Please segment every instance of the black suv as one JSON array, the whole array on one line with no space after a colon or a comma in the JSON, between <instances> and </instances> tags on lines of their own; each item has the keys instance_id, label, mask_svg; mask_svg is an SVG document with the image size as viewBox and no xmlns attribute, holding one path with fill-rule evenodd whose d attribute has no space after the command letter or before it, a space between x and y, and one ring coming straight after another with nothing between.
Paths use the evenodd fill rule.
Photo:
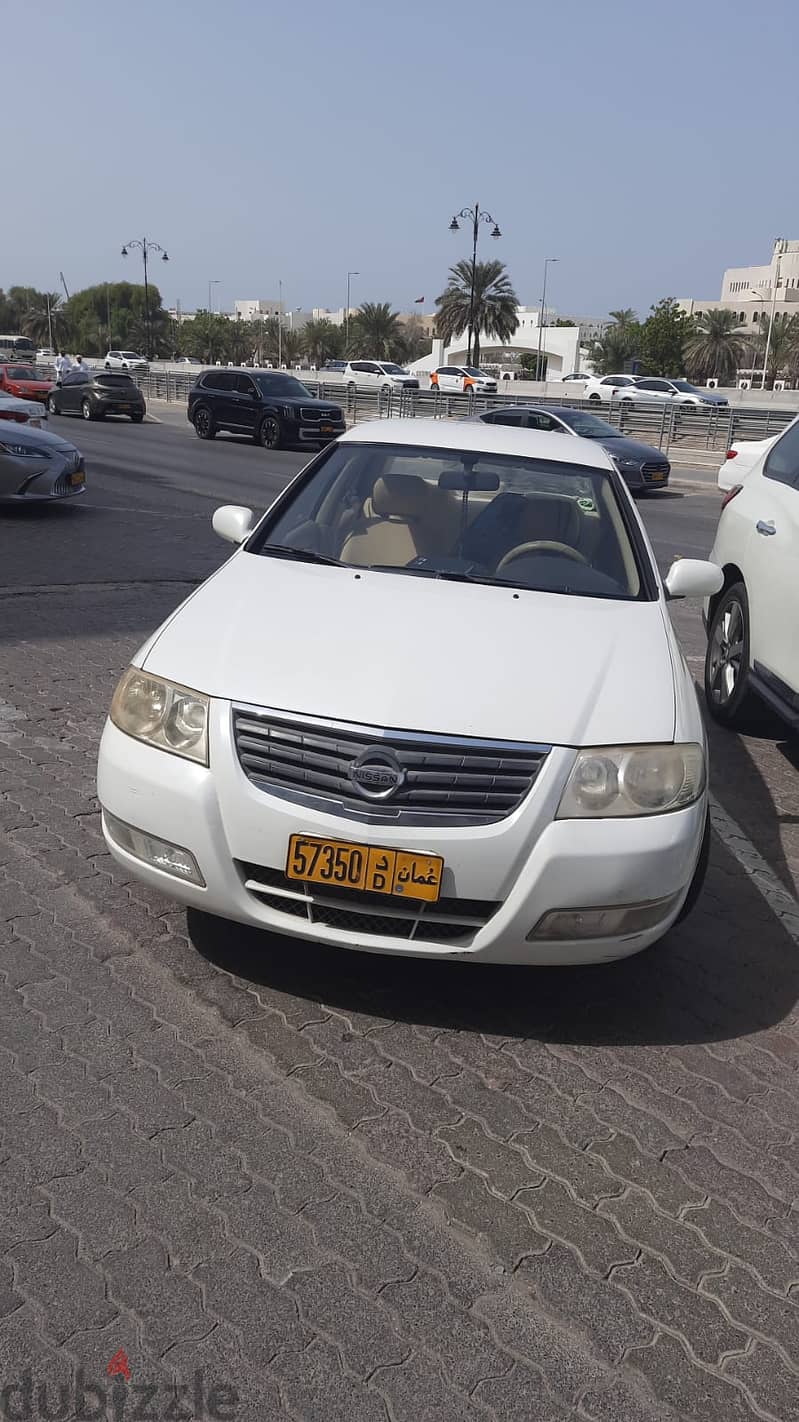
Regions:
<instances>
[{"instance_id":1,"label":"black suv","mask_svg":"<svg viewBox=\"0 0 799 1422\"><path fill-rule=\"evenodd\" d=\"M280 371L217 368L202 373L189 393L188 418L200 438L213 439L219 430L249 434L265 448L276 449L289 444L310 444L321 447L342 434L346 426L341 408L326 401L315 399L296 377Z\"/></svg>"},{"instance_id":2,"label":"black suv","mask_svg":"<svg viewBox=\"0 0 799 1422\"><path fill-rule=\"evenodd\" d=\"M74 369L64 375L61 385L54 387L48 394L47 401L48 411L53 414L81 414L85 420L103 419L107 414L125 414L134 422L142 422L146 411L145 400L140 390L131 377L125 373Z\"/></svg>"}]
</instances>

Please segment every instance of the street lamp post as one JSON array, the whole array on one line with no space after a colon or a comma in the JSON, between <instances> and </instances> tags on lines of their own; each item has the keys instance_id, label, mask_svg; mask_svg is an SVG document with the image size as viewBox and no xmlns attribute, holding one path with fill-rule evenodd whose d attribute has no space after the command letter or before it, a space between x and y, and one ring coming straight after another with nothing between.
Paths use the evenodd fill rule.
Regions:
<instances>
[{"instance_id":1,"label":"street lamp post","mask_svg":"<svg viewBox=\"0 0 799 1422\"><path fill-rule=\"evenodd\" d=\"M345 334L345 352L348 343L349 321L350 304L351 282L351 278L361 275L358 271L348 271L347 276L347 295L344 320Z\"/></svg>"},{"instance_id":2,"label":"street lamp post","mask_svg":"<svg viewBox=\"0 0 799 1422\"><path fill-rule=\"evenodd\" d=\"M127 257L128 249L136 247L140 249L142 254L144 274L145 304L146 355L148 360L152 360L151 319L150 321L149 291L147 269L148 255L152 250L161 253L163 262L169 260L167 252L159 244L150 241L145 237L141 239L133 239L124 244L121 250L121 256Z\"/></svg>"},{"instance_id":3,"label":"street lamp post","mask_svg":"<svg viewBox=\"0 0 799 1422\"><path fill-rule=\"evenodd\" d=\"M476 258L480 221L493 225L490 236L497 240L502 234L492 215L479 208L479 203L475 202L474 209L464 208L452 218L448 229L453 232L460 231L458 218L471 221L473 226L473 246L471 268L469 319L467 345L467 364L471 364L475 312Z\"/></svg>"},{"instance_id":4,"label":"street lamp post","mask_svg":"<svg viewBox=\"0 0 799 1422\"><path fill-rule=\"evenodd\" d=\"M545 259L544 268L543 285L541 303L541 310L539 324L536 366L536 382L540 379L543 328L545 317L545 308L548 264L558 262L558 258L549 257Z\"/></svg>"},{"instance_id":5,"label":"street lamp post","mask_svg":"<svg viewBox=\"0 0 799 1422\"><path fill-rule=\"evenodd\" d=\"M209 314L213 314L213 294L212 290L213 286L221 284L221 279L209 279L208 284L208 310Z\"/></svg>"}]
</instances>

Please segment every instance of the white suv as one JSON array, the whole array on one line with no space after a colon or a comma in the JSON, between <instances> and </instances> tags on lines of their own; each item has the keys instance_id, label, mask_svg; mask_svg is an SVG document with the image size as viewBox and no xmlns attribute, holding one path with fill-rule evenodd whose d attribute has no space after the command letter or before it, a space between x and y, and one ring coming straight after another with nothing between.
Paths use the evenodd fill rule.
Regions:
<instances>
[{"instance_id":1,"label":"white suv","mask_svg":"<svg viewBox=\"0 0 799 1422\"><path fill-rule=\"evenodd\" d=\"M419 380L398 364L384 361L366 361L357 360L348 362L343 374L343 378L348 390L365 389L376 389L383 392L388 392L404 389L419 389Z\"/></svg>"},{"instance_id":2,"label":"white suv","mask_svg":"<svg viewBox=\"0 0 799 1422\"><path fill-rule=\"evenodd\" d=\"M105 370L118 369L148 369L148 362L144 357L131 351L112 350L107 353L105 360Z\"/></svg>"},{"instance_id":3,"label":"white suv","mask_svg":"<svg viewBox=\"0 0 799 1422\"><path fill-rule=\"evenodd\" d=\"M747 474L745 482L731 488L724 499L711 560L723 569L725 581L722 590L707 603L708 646L705 667L705 688L709 710L718 722L733 727L745 724L753 693L773 707L795 729L799 729L799 608L796 570L799 563L799 418L763 452Z\"/></svg>"},{"instance_id":4,"label":"white suv","mask_svg":"<svg viewBox=\"0 0 799 1422\"><path fill-rule=\"evenodd\" d=\"M446 366L436 369L431 375L431 387L447 393L472 393L477 394L497 392L497 380L476 367L466 366Z\"/></svg>"}]
</instances>

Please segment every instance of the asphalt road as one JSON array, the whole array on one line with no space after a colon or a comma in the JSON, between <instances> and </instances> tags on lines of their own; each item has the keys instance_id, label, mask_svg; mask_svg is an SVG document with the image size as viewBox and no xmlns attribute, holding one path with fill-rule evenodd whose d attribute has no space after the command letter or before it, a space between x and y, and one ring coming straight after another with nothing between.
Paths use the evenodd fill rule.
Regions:
<instances>
[{"instance_id":1,"label":"asphalt road","mask_svg":"<svg viewBox=\"0 0 799 1422\"><path fill-rule=\"evenodd\" d=\"M189 1416L150 1390L176 1383L237 1389L236 1422L672 1422L796 1422L799 1417L799 904L799 754L768 716L743 737L711 732L714 839L706 890L693 915L647 955L593 970L508 970L330 952L183 912L112 864L100 837L93 779L98 739L115 681L137 644L229 551L210 531L210 513L222 501L264 508L304 459L226 438L204 445L174 411L160 424L53 422L86 452L89 492L72 506L0 514L0 1411L23 1416L26 1382L51 1389L41 1416L99 1416L73 1400L58 1410L55 1388L83 1376L108 1393L110 1416ZM719 494L680 471L681 483L640 505L661 563L711 547ZM697 606L671 605L692 670L700 677L704 638ZM130 1378L108 1376L123 1351Z\"/></svg>"}]
</instances>

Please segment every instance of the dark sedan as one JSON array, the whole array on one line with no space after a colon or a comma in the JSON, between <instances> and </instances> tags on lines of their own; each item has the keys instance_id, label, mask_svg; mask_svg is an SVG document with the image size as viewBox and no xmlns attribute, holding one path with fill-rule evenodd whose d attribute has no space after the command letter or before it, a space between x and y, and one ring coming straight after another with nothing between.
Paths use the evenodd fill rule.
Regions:
<instances>
[{"instance_id":1,"label":"dark sedan","mask_svg":"<svg viewBox=\"0 0 799 1422\"><path fill-rule=\"evenodd\" d=\"M128 416L132 422L141 422L144 418L146 407L143 395L130 376L121 372L77 370L66 372L61 385L52 389L47 399L48 410L53 414L80 414L86 420L102 419L108 414L123 414Z\"/></svg>"},{"instance_id":2,"label":"dark sedan","mask_svg":"<svg viewBox=\"0 0 799 1422\"><path fill-rule=\"evenodd\" d=\"M51 432L24 425L8 424L0 428L0 504L32 504L74 497L83 493L85 486L85 472L83 458L75 446Z\"/></svg>"},{"instance_id":3,"label":"dark sedan","mask_svg":"<svg viewBox=\"0 0 799 1422\"><path fill-rule=\"evenodd\" d=\"M203 372L189 393L187 415L199 438L212 439L220 430L249 435L265 448L276 449L292 444L311 445L318 448L337 438L346 428L343 413L339 406L313 397L304 385L294 376L278 371L217 368Z\"/></svg>"},{"instance_id":4,"label":"dark sedan","mask_svg":"<svg viewBox=\"0 0 799 1422\"><path fill-rule=\"evenodd\" d=\"M659 449L625 437L612 425L587 411L563 407L515 406L491 409L473 417L481 422L571 434L598 441L615 460L626 482L632 491L664 488L668 484L670 469L669 461Z\"/></svg>"}]
</instances>

